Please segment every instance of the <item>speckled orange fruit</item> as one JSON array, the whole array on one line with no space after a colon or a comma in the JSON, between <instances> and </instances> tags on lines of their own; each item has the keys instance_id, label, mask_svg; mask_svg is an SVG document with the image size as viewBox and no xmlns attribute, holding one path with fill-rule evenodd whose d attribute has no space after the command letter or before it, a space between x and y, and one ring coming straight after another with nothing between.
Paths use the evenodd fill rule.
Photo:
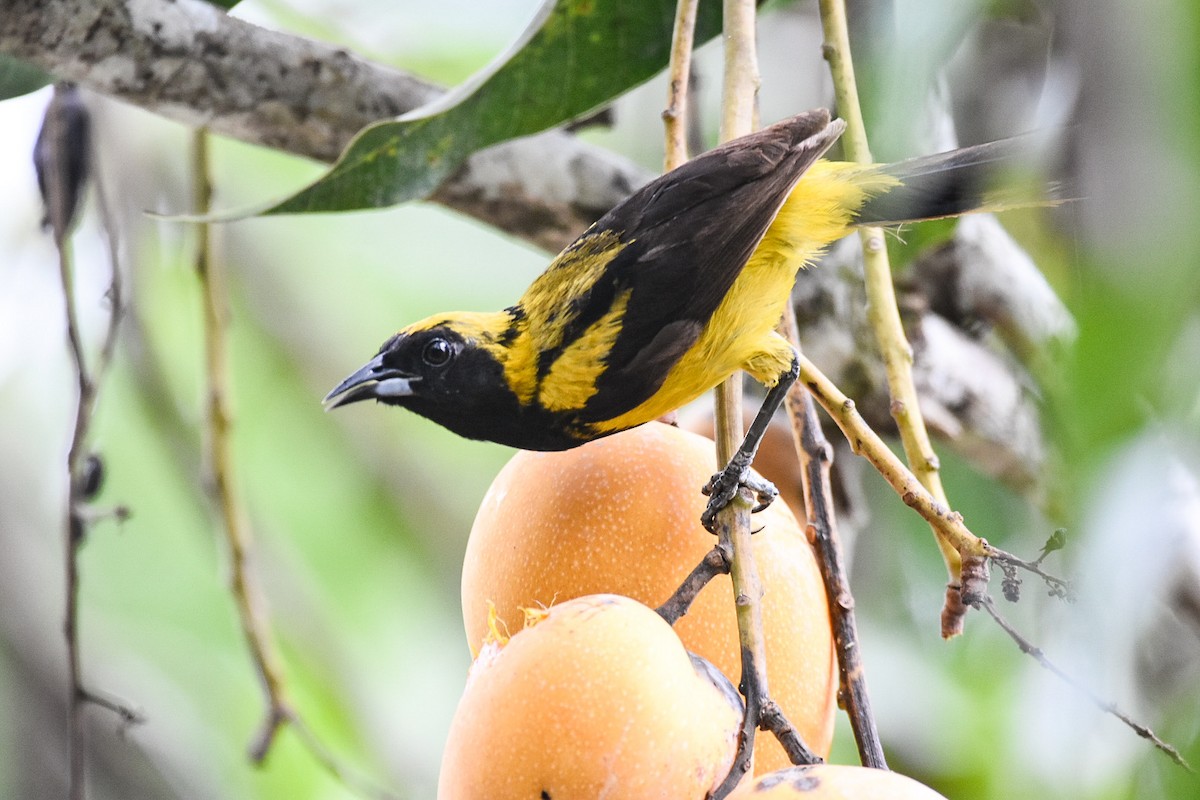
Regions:
<instances>
[{"instance_id":1,"label":"speckled orange fruit","mask_svg":"<svg viewBox=\"0 0 1200 800\"><path fill-rule=\"evenodd\" d=\"M946 800L943 796L928 787L898 773L855 766L847 766L823 764L807 767L793 767L759 776L752 784L741 786L728 796L728 800Z\"/></svg>"},{"instance_id":2,"label":"speckled orange fruit","mask_svg":"<svg viewBox=\"0 0 1200 800\"><path fill-rule=\"evenodd\" d=\"M741 712L733 686L717 687L707 673L698 672L673 630L652 610L630 599L613 595L592 595L553 606L537 624L518 632L505 644L488 643L475 661L451 726L439 777L438 800L592 800L596 798L702 800L723 780L733 761Z\"/></svg>"},{"instance_id":3,"label":"speckled orange fruit","mask_svg":"<svg viewBox=\"0 0 1200 800\"><path fill-rule=\"evenodd\" d=\"M488 601L493 602L501 619L519 628L521 607L537 607L584 595L607 592L628 596L654 607L665 601L716 541L698 522L707 499L698 491L716 469L712 441L666 425L652 423L566 451L555 453L520 452L505 466L486 495L472 528L463 570L462 599L468 642L475 653L487 633ZM778 502L754 517L756 562L765 590L763 606L770 691L812 749L826 756L832 735L837 678L826 599L815 559L798 523L783 503ZM686 648L712 662L736 682L741 670L732 587L726 575L707 585L676 629ZM790 764L774 737L763 735L756 750L756 766L765 772Z\"/></svg>"}]
</instances>

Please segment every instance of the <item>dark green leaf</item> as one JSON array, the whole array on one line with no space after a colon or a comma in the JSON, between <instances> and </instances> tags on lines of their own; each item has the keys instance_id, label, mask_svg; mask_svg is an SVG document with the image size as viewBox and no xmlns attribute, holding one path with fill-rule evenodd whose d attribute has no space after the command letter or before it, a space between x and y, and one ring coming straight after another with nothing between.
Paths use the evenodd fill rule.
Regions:
<instances>
[{"instance_id":1,"label":"dark green leaf","mask_svg":"<svg viewBox=\"0 0 1200 800\"><path fill-rule=\"evenodd\" d=\"M434 189L473 152L499 142L545 130L557 124L583 116L663 69L668 62L675 7L673 0L548 0L524 35L496 63L445 96L397 120L374 124L359 134L333 168L314 184L266 213L333 211L387 206L426 195ZM720 32L721 4L715 0L700 1L695 41L704 42Z\"/></svg>"},{"instance_id":2,"label":"dark green leaf","mask_svg":"<svg viewBox=\"0 0 1200 800\"><path fill-rule=\"evenodd\" d=\"M53 81L53 77L33 66L6 55L0 54L0 100L5 100L34 91L47 85Z\"/></svg>"}]
</instances>

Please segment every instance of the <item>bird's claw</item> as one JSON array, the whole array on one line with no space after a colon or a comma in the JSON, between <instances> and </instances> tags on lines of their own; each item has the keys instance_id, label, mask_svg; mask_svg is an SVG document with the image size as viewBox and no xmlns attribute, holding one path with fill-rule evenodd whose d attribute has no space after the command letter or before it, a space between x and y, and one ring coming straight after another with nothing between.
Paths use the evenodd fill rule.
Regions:
<instances>
[{"instance_id":1,"label":"bird's claw","mask_svg":"<svg viewBox=\"0 0 1200 800\"><path fill-rule=\"evenodd\" d=\"M711 533L716 533L716 516L724 507L728 505L743 487L748 489L754 494L756 505L751 509L751 513L757 513L767 508L778 495L778 490L773 484L754 473L748 467L738 470L732 464L723 471L715 474L703 488L701 492L710 498L707 506L701 517L702 525Z\"/></svg>"}]
</instances>

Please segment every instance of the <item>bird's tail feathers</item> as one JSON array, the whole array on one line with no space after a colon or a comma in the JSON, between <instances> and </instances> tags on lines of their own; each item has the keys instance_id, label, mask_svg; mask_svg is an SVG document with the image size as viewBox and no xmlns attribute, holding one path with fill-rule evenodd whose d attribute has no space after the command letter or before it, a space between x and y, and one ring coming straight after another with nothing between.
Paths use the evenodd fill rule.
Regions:
<instances>
[{"instance_id":1,"label":"bird's tail feathers","mask_svg":"<svg viewBox=\"0 0 1200 800\"><path fill-rule=\"evenodd\" d=\"M1055 205L1063 200L1061 185L1048 183L1039 175L1033 175L1028 170L1040 162L1034 136L1006 139L881 166L877 171L898 181L885 191L868 199L855 216L855 224L888 226L917 221L958 216L977 211L997 211L1030 206Z\"/></svg>"}]
</instances>

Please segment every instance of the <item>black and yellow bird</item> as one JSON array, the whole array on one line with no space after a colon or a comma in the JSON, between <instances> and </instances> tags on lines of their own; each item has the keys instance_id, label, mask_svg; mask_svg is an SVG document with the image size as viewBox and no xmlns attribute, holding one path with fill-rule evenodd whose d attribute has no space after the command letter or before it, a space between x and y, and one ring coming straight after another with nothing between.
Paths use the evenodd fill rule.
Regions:
<instances>
[{"instance_id":1,"label":"black and yellow bird","mask_svg":"<svg viewBox=\"0 0 1200 800\"><path fill-rule=\"evenodd\" d=\"M845 126L820 110L801 114L708 151L646 185L599 220L554 259L515 305L498 312L440 313L406 327L385 342L374 359L337 386L325 400L332 407L369 399L406 408L463 436L531 450L562 450L652 421L696 399L740 368L770 389L737 454L714 480L705 525L749 478L749 467L765 427L798 373L797 355L787 341L774 332L799 270L858 224L890 224L955 215L983 207L994 164L1005 159L1004 143L984 145L882 167L820 160ZM762 504L770 501L770 486L754 485Z\"/></svg>"}]
</instances>

